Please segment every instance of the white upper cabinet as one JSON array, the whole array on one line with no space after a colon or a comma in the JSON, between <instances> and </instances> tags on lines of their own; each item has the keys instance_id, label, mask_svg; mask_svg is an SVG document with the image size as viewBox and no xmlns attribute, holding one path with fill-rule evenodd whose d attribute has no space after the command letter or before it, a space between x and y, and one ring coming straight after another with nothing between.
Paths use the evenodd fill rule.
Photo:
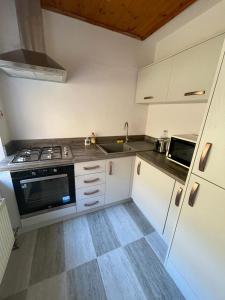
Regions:
<instances>
[{"instance_id":1,"label":"white upper cabinet","mask_svg":"<svg viewBox=\"0 0 225 300\"><path fill-rule=\"evenodd\" d=\"M162 102L166 100L171 70L171 63L172 59L168 59L166 60L141 69L138 74L138 79L136 93L136 103L153 103Z\"/></svg>"},{"instance_id":2,"label":"white upper cabinet","mask_svg":"<svg viewBox=\"0 0 225 300\"><path fill-rule=\"evenodd\" d=\"M219 58L222 47L224 36L219 36L219 37L211 39L197 46L191 48L178 54L173 57L173 64L167 100L169 102L174 102L207 101L208 99L214 76Z\"/></svg>"},{"instance_id":3,"label":"white upper cabinet","mask_svg":"<svg viewBox=\"0 0 225 300\"><path fill-rule=\"evenodd\" d=\"M132 196L134 201L152 225L160 235L162 235L168 211L173 191L175 180L165 174L156 168L152 166L148 163L137 157L135 163L133 183Z\"/></svg>"},{"instance_id":4,"label":"white upper cabinet","mask_svg":"<svg viewBox=\"0 0 225 300\"><path fill-rule=\"evenodd\" d=\"M133 173L133 168L134 156L129 156L131 157L125 157L110 159L106 161L106 183L105 202L106 204L126 199L130 197L131 189L132 178L131 177Z\"/></svg>"},{"instance_id":5,"label":"white upper cabinet","mask_svg":"<svg viewBox=\"0 0 225 300\"><path fill-rule=\"evenodd\" d=\"M221 187L225 188L225 59L223 56L223 61L218 80L214 91L212 100L201 139L194 164L193 173Z\"/></svg>"},{"instance_id":6,"label":"white upper cabinet","mask_svg":"<svg viewBox=\"0 0 225 300\"><path fill-rule=\"evenodd\" d=\"M182 277L195 294L197 299L212 300L225 300L225 294L224 274L225 268L225 236L224 223L225 201L225 190L200 178L195 175L191 176L187 189L172 246L167 263L167 268L172 266L175 274L181 274ZM191 299L190 292L185 295L187 299ZM177 280L176 275L173 279Z\"/></svg>"},{"instance_id":7,"label":"white upper cabinet","mask_svg":"<svg viewBox=\"0 0 225 300\"><path fill-rule=\"evenodd\" d=\"M136 103L171 103L194 102L198 102L207 101L208 99L213 80L223 43L224 35L222 35L211 39L196 46L189 49L185 50L180 53L162 61L143 68L139 70L136 93Z\"/></svg>"}]
</instances>

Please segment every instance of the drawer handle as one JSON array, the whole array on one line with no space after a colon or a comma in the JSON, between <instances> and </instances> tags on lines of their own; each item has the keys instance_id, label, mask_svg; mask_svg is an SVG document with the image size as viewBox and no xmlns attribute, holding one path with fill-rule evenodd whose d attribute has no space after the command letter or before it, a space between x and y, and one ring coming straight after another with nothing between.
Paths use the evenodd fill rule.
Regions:
<instances>
[{"instance_id":1,"label":"drawer handle","mask_svg":"<svg viewBox=\"0 0 225 300\"><path fill-rule=\"evenodd\" d=\"M99 203L99 201L94 201L96 202L89 203L85 203L84 206L88 207L93 206Z\"/></svg>"},{"instance_id":2,"label":"drawer handle","mask_svg":"<svg viewBox=\"0 0 225 300\"><path fill-rule=\"evenodd\" d=\"M100 180L99 178L94 178L96 179L88 180L84 180L84 183L89 184L87 183L92 183L96 182Z\"/></svg>"},{"instance_id":3,"label":"drawer handle","mask_svg":"<svg viewBox=\"0 0 225 300\"><path fill-rule=\"evenodd\" d=\"M183 190L183 189L184 188L180 187L177 192L175 200L175 204L178 208L179 207L182 194Z\"/></svg>"},{"instance_id":4,"label":"drawer handle","mask_svg":"<svg viewBox=\"0 0 225 300\"><path fill-rule=\"evenodd\" d=\"M140 161L137 166L137 175L139 176L140 175L141 163Z\"/></svg>"},{"instance_id":5,"label":"drawer handle","mask_svg":"<svg viewBox=\"0 0 225 300\"><path fill-rule=\"evenodd\" d=\"M212 145L212 143L206 143L206 144L202 152L201 157L199 163L199 170L203 172L204 172L205 168L208 158Z\"/></svg>"},{"instance_id":6,"label":"drawer handle","mask_svg":"<svg viewBox=\"0 0 225 300\"><path fill-rule=\"evenodd\" d=\"M189 206L193 207L195 203L196 197L200 184L196 182L195 182L192 187L191 192L189 197L189 201L188 202Z\"/></svg>"},{"instance_id":7,"label":"drawer handle","mask_svg":"<svg viewBox=\"0 0 225 300\"><path fill-rule=\"evenodd\" d=\"M143 100L147 100L154 99L154 97L152 96L147 96L143 98L145 99Z\"/></svg>"},{"instance_id":8,"label":"drawer handle","mask_svg":"<svg viewBox=\"0 0 225 300\"><path fill-rule=\"evenodd\" d=\"M112 175L112 161L110 161L109 164L109 175Z\"/></svg>"},{"instance_id":9,"label":"drawer handle","mask_svg":"<svg viewBox=\"0 0 225 300\"><path fill-rule=\"evenodd\" d=\"M89 192L84 192L84 195L91 195L95 194L99 192L99 189L96 189L96 190Z\"/></svg>"},{"instance_id":10,"label":"drawer handle","mask_svg":"<svg viewBox=\"0 0 225 300\"><path fill-rule=\"evenodd\" d=\"M100 166L98 165L94 166L88 167L83 167L84 170L91 170L100 168Z\"/></svg>"},{"instance_id":11,"label":"drawer handle","mask_svg":"<svg viewBox=\"0 0 225 300\"><path fill-rule=\"evenodd\" d=\"M201 90L197 91L187 92L183 95L186 96L190 96L194 95L198 96L203 95L206 93L205 90Z\"/></svg>"}]
</instances>

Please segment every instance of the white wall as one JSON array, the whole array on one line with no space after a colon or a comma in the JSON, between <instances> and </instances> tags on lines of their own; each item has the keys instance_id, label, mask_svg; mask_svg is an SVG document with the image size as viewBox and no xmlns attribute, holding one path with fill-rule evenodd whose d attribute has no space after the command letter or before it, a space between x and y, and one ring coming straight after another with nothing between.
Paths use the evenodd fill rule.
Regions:
<instances>
[{"instance_id":1,"label":"white wall","mask_svg":"<svg viewBox=\"0 0 225 300\"><path fill-rule=\"evenodd\" d=\"M129 121L130 129L130 134L143 134L145 130L147 114L147 108L134 103L137 69L137 51L140 41L61 15L44 11L44 24L47 50L48 54L67 69L69 75L67 84L62 84L4 77L1 89L9 121L10 132L13 139L49 138L62 137L71 137L88 136L93 130L98 135L115 135L124 134L123 126L125 121Z\"/></svg>"},{"instance_id":2,"label":"white wall","mask_svg":"<svg viewBox=\"0 0 225 300\"><path fill-rule=\"evenodd\" d=\"M10 139L7 120L6 118L6 115L4 107L4 104L2 100L1 93L0 95L0 138L2 142L3 145L9 141ZM0 84L1 86L1 81L2 77L0 75ZM0 158L2 153L0 149ZM3 116L1 115L2 113L3 115ZM1 141L0 143L1 144ZM1 149L1 146L0 147Z\"/></svg>"},{"instance_id":3,"label":"white wall","mask_svg":"<svg viewBox=\"0 0 225 300\"><path fill-rule=\"evenodd\" d=\"M196 44L220 33L225 32L225 0L221 1L213 1L214 6L211 8L212 1L205 1L209 8L204 12L196 16L196 12L194 11L195 5L192 6L183 13L174 19L158 32L158 36L157 38L157 32L153 38L155 42L155 61L164 58ZM202 104L171 104L167 105L163 104L155 105L149 105L148 112L148 116L146 128L146 134L156 137L160 136L163 130L167 129L170 135L178 133L190 133L199 131L206 106L203 102ZM164 36L163 30L168 33L171 28L178 28L166 36ZM150 37L144 46L144 47L148 48L150 43ZM145 61L151 60L151 56L149 57L145 57ZM184 22L183 26L179 27L182 22L182 17ZM162 35L162 39L158 38Z\"/></svg>"}]
</instances>

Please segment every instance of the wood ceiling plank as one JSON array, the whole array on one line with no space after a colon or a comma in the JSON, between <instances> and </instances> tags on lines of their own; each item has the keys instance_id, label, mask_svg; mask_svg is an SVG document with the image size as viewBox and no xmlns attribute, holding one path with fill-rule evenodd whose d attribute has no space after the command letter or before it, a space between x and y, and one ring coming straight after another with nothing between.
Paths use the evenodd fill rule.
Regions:
<instances>
[{"instance_id":1,"label":"wood ceiling plank","mask_svg":"<svg viewBox=\"0 0 225 300\"><path fill-rule=\"evenodd\" d=\"M69 0L65 1L61 0L41 0L42 6L43 8L82 20L90 23L96 25L131 36L142 40L146 38L176 16L186 8L197 0L137 0L139 1L131 0Z\"/></svg>"}]
</instances>

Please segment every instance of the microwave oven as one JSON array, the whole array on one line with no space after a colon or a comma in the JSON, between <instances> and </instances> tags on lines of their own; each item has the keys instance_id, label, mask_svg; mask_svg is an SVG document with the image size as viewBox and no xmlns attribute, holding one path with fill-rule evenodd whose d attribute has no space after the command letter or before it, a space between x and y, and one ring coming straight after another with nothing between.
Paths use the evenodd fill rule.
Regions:
<instances>
[{"instance_id":1,"label":"microwave oven","mask_svg":"<svg viewBox=\"0 0 225 300\"><path fill-rule=\"evenodd\" d=\"M172 161L187 168L189 168L192 160L193 155L197 140L198 136L199 135L189 134L186 134L182 135L176 135L171 137L167 152L167 158Z\"/></svg>"}]
</instances>

